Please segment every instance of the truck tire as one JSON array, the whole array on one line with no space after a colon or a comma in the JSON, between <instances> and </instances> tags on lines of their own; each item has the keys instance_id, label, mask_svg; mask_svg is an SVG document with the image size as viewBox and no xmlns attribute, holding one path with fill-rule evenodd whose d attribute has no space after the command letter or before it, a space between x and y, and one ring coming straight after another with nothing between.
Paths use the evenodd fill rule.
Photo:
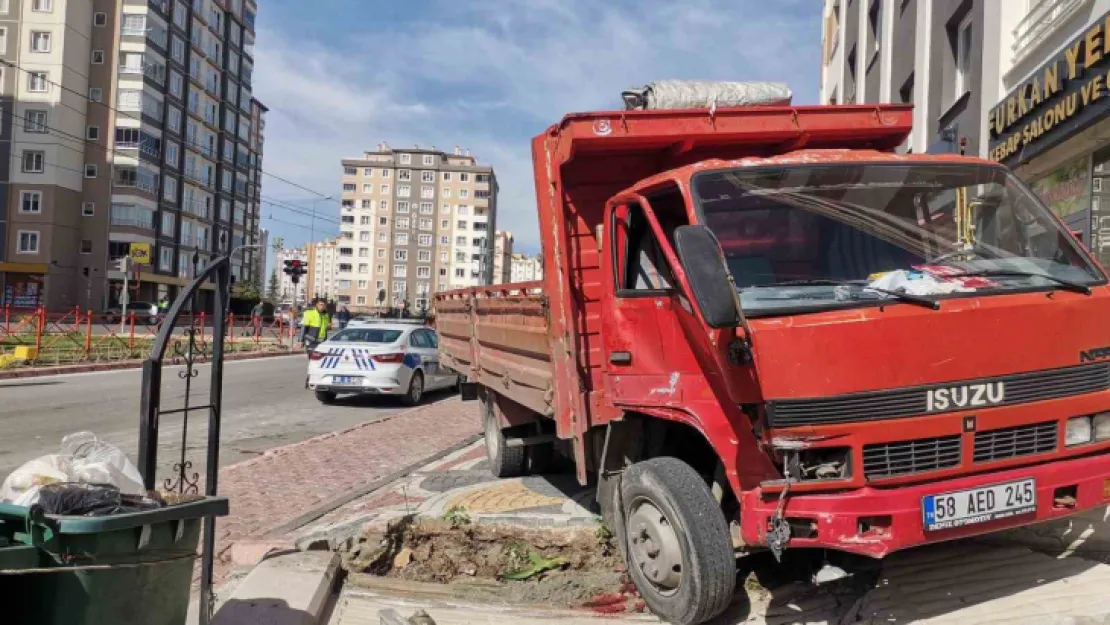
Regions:
<instances>
[{"instance_id":1,"label":"truck tire","mask_svg":"<svg viewBox=\"0 0 1110 625\"><path fill-rule=\"evenodd\" d=\"M495 414L488 389L482 396L481 403L483 416L484 436L490 471L495 477L502 478L516 477L524 474L527 468L528 461L526 447L506 447L506 441Z\"/></svg>"},{"instance_id":2,"label":"truck tire","mask_svg":"<svg viewBox=\"0 0 1110 625\"><path fill-rule=\"evenodd\" d=\"M625 471L621 483L621 501L624 525L623 540L629 573L648 607L660 618L677 625L695 625L717 616L729 606L735 588L736 572L735 560L727 523L714 497L702 478L687 464L675 458L659 457L634 464Z\"/></svg>"},{"instance_id":3,"label":"truck tire","mask_svg":"<svg viewBox=\"0 0 1110 625\"><path fill-rule=\"evenodd\" d=\"M597 498L603 522L613 537L613 541L616 545L622 558L627 559L625 540L625 526L620 494L623 475L623 471L598 476L597 491Z\"/></svg>"},{"instance_id":4,"label":"truck tire","mask_svg":"<svg viewBox=\"0 0 1110 625\"><path fill-rule=\"evenodd\" d=\"M526 473L529 475L538 475L543 474L549 471L554 460L555 451L553 443L544 443L526 447L527 462Z\"/></svg>"}]
</instances>

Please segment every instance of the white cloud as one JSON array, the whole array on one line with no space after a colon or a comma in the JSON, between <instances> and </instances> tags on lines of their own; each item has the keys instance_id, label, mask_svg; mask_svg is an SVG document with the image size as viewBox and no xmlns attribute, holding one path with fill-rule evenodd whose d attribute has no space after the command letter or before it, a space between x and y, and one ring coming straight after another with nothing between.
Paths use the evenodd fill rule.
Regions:
<instances>
[{"instance_id":1,"label":"white cloud","mask_svg":"<svg viewBox=\"0 0 1110 625\"><path fill-rule=\"evenodd\" d=\"M571 111L620 107L620 90L661 78L694 78L786 81L796 90L798 102L814 101L819 73L820 5L812 0L778 1L772 13L765 1L696 0L626 4L571 0L485 0L453 2L445 1L402 30L351 33L327 42L305 42L296 24L272 24L258 35L255 93L271 110L267 120L264 168L326 193L338 191L340 158L356 155L384 140L395 146L436 143L444 150L460 144L496 169L500 185L498 228L513 230L520 248L538 248L529 139ZM275 197L306 195L266 178L263 193Z\"/></svg>"}]
</instances>

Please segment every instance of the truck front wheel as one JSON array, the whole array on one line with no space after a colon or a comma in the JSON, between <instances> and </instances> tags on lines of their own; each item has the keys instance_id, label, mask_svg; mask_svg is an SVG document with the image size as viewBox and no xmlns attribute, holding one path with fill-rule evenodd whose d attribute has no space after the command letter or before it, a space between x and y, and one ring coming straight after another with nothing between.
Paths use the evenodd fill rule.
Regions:
<instances>
[{"instance_id":1,"label":"truck front wheel","mask_svg":"<svg viewBox=\"0 0 1110 625\"><path fill-rule=\"evenodd\" d=\"M632 465L625 471L620 484L625 554L630 574L648 607L658 616L671 623L689 625L701 623L721 613L729 605L735 588L736 568L728 527L723 514L705 482L689 465L675 458L658 457Z\"/></svg>"},{"instance_id":2,"label":"truck front wheel","mask_svg":"<svg viewBox=\"0 0 1110 625\"><path fill-rule=\"evenodd\" d=\"M494 411L493 401L488 390L483 396L481 400L483 415L484 436L490 470L495 477L501 478L516 477L524 474L527 468L528 461L525 446L508 447L499 422Z\"/></svg>"}]
</instances>

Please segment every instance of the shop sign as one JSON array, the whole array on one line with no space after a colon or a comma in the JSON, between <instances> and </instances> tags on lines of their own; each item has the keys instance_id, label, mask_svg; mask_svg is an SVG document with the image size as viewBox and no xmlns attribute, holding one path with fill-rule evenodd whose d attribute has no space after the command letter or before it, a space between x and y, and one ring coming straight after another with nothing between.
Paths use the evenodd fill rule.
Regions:
<instances>
[{"instance_id":1,"label":"shop sign","mask_svg":"<svg viewBox=\"0 0 1110 625\"><path fill-rule=\"evenodd\" d=\"M1062 219L1088 208L1089 169L1089 158L1084 156L1067 163L1045 176L1033 182L1030 186L1044 204Z\"/></svg>"},{"instance_id":2,"label":"shop sign","mask_svg":"<svg viewBox=\"0 0 1110 625\"><path fill-rule=\"evenodd\" d=\"M151 244L145 243L131 243L129 249L129 254L134 264L141 265L150 265L152 262L152 248Z\"/></svg>"},{"instance_id":3,"label":"shop sign","mask_svg":"<svg viewBox=\"0 0 1110 625\"><path fill-rule=\"evenodd\" d=\"M1110 17L1109 12L1088 28L1014 90L990 112L988 122L990 140L989 158L1003 162L1026 161L1098 120L1110 110Z\"/></svg>"},{"instance_id":4,"label":"shop sign","mask_svg":"<svg viewBox=\"0 0 1110 625\"><path fill-rule=\"evenodd\" d=\"M3 300L4 305L19 308L35 308L40 305L43 282L43 277L38 275L13 279L9 284L5 286Z\"/></svg>"}]
</instances>

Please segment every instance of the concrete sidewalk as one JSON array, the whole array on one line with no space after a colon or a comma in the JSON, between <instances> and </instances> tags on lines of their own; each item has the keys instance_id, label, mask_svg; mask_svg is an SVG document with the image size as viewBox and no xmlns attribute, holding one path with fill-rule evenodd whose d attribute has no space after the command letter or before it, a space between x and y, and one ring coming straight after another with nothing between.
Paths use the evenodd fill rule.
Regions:
<instances>
[{"instance_id":1,"label":"concrete sidewalk","mask_svg":"<svg viewBox=\"0 0 1110 625\"><path fill-rule=\"evenodd\" d=\"M373 491L456 446L473 441L481 429L474 404L463 404L456 396L424 406L390 415L372 422L267 451L260 457L226 467L220 471L220 493L231 501L230 516L217 521L216 585L222 583L233 568L254 566L267 553L293 548L294 540L302 533L302 527L338 508L360 493Z\"/></svg>"}]
</instances>

